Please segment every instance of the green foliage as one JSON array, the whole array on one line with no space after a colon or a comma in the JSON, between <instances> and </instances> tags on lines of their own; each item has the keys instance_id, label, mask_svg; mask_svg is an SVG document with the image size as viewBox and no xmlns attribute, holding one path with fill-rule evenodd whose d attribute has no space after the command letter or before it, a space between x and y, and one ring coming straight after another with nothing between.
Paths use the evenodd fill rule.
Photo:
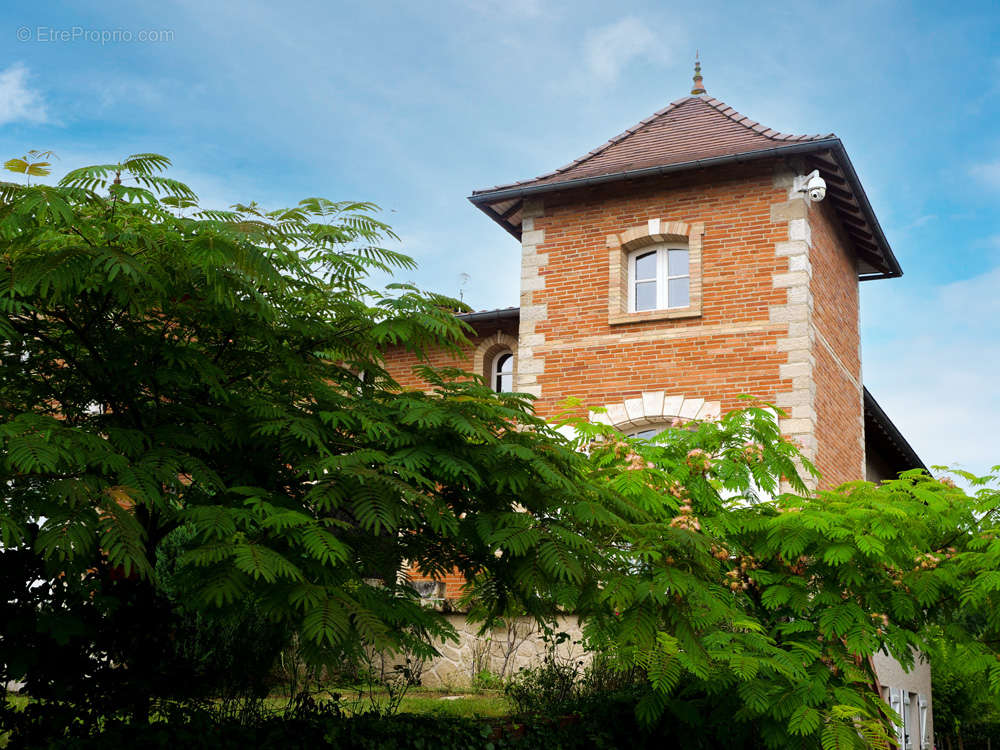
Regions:
<instances>
[{"instance_id":1,"label":"green foliage","mask_svg":"<svg viewBox=\"0 0 1000 750\"><path fill-rule=\"evenodd\" d=\"M140 659L125 635L146 622L150 646L177 634L175 616L249 633L240 616L293 637L300 657L314 665L332 664L370 649L428 656L437 640L454 636L444 616L426 608L398 573L405 559L432 573L453 570L488 579L485 609L498 612L515 600L532 613L552 610L554 588L585 578L589 540L558 514L597 497L584 481L586 460L532 413L528 398L495 392L457 370L420 369L430 391L403 390L388 373L382 357L390 346L414 353L461 349L466 328L452 315L459 303L400 283L380 290L367 285L368 273L413 267L411 259L381 244L394 236L370 204L309 198L290 208L267 212L252 202L226 211L202 209L193 190L164 174L170 160L155 154L136 154L116 163L74 169L55 185L4 184L0 193L0 535L6 551L30 560L0 596L20 622L0 633L4 680L29 677L37 694L73 681L83 695L90 675L111 669L102 637L111 637L122 689L134 692L137 716L147 714L152 697L167 693L163 671ZM157 574L155 561L181 528L187 536L170 563L182 586ZM75 656L38 667L51 641L62 642ZM46 638L19 642L12 633L45 632ZM135 617L128 628L118 627L125 612Z\"/></svg>"},{"instance_id":2,"label":"green foliage","mask_svg":"<svg viewBox=\"0 0 1000 750\"><path fill-rule=\"evenodd\" d=\"M634 714L634 700L636 689L646 682L647 675L637 668L623 669L605 652L590 653L585 660L574 656L571 651L560 647L569 641L569 635L563 632L557 633L550 629L546 633L546 647L543 659L539 663L520 668L504 686L504 692L515 708L515 713L522 716L555 716L577 713L591 714L595 706L609 701L618 705L619 709Z\"/></svg>"},{"instance_id":3,"label":"green foliage","mask_svg":"<svg viewBox=\"0 0 1000 750\"><path fill-rule=\"evenodd\" d=\"M667 727L690 746L851 747L886 747L891 713L875 692L870 656L883 648L908 667L916 649L932 652L937 637L962 648L969 674L1000 693L1000 561L999 492L973 477L974 496L916 471L877 486L862 481L811 494L799 475L813 469L781 435L771 408L751 405L713 423L676 425L649 442L630 440L603 426L572 420L580 439L568 442L532 412L529 397L494 393L480 380L454 369L418 368L428 391L403 390L384 366L387 349L460 351L465 341L454 301L401 284L372 289L367 274L412 266L409 258L380 246L391 234L370 204L308 199L291 208L268 212L252 203L221 211L200 208L193 190L165 175L168 159L141 153L119 163L74 169L55 186L5 183L0 189L0 531L5 557L0 605L11 624L0 637L4 680L28 676L47 697L39 713L60 708L59 684L77 701L88 681L103 675L133 716L149 717L151 697L162 693L165 666L154 660L178 613L238 612L287 634L306 663L325 666L377 651L425 657L454 632L398 575L404 560L433 575L458 570L470 583L469 595L486 625L524 612L543 622L569 610L582 616L588 644L630 682L610 692L654 733ZM185 535L170 557L174 582L157 573L155 557Z\"/></svg>"},{"instance_id":4,"label":"green foliage","mask_svg":"<svg viewBox=\"0 0 1000 750\"><path fill-rule=\"evenodd\" d=\"M369 713L354 714L345 709L345 703L336 697L319 701L304 697L294 702L287 710L261 712L240 724L211 705L169 704L149 722L135 723L111 715L90 732L78 731L69 736L53 737L50 728L67 724L63 708L33 704L21 711L23 721L34 727L29 743L16 736L8 748L69 748L75 750L112 747L236 749L246 747L328 747L365 750L498 750L541 747L562 750L632 747L638 748L671 746L672 737L667 726L652 730L637 725L628 697L613 696L588 706L588 714L581 715L484 718L454 715L459 702L428 699L438 707L422 706L420 713L404 713L392 716Z\"/></svg>"},{"instance_id":5,"label":"green foliage","mask_svg":"<svg viewBox=\"0 0 1000 750\"><path fill-rule=\"evenodd\" d=\"M292 647L289 633L277 623L264 616L258 601L252 597L247 597L226 608L201 609L190 605L197 587L197 569L180 564L180 559L195 541L196 533L191 527L178 527L165 537L155 552L155 584L171 604L169 645L171 659L190 665L184 678L192 681L181 694L219 701L221 711L236 715L244 712L258 710L274 685L273 667L281 652ZM159 695L177 694L160 689Z\"/></svg>"},{"instance_id":6,"label":"green foliage","mask_svg":"<svg viewBox=\"0 0 1000 750\"><path fill-rule=\"evenodd\" d=\"M503 680L493 672L487 669L483 669L473 676L473 688L478 691L498 691L503 689L504 685Z\"/></svg>"},{"instance_id":7,"label":"green foliage","mask_svg":"<svg viewBox=\"0 0 1000 750\"><path fill-rule=\"evenodd\" d=\"M30 176L45 176L51 173L51 162L46 160L56 155L51 151L29 150L25 156L8 160L4 164L4 169L16 173L25 175L30 185Z\"/></svg>"},{"instance_id":8,"label":"green foliage","mask_svg":"<svg viewBox=\"0 0 1000 750\"><path fill-rule=\"evenodd\" d=\"M40 733L30 746L16 741L7 746L12 750L56 748L63 750L96 750L111 747L137 747L168 750L179 747L218 750L240 750L246 747L328 747L349 750L501 750L545 747L560 750L621 747L616 740L624 735L621 727L608 727L597 721L568 723L543 720L513 723L507 721L404 714L388 718L374 714L344 717L335 701L318 704L301 704L285 714L265 714L248 724L237 724L205 708L179 707L149 723L108 722L101 731L54 741Z\"/></svg>"},{"instance_id":9,"label":"green foliage","mask_svg":"<svg viewBox=\"0 0 1000 750\"><path fill-rule=\"evenodd\" d=\"M539 664L521 668L513 676L504 687L504 692L520 714L558 715L567 711L578 694L577 682L582 672L582 664L576 661L560 659L550 650Z\"/></svg>"},{"instance_id":10,"label":"green foliage","mask_svg":"<svg viewBox=\"0 0 1000 750\"><path fill-rule=\"evenodd\" d=\"M962 643L953 641L942 628L930 640L929 655L932 668L934 728L939 747L987 747L987 740L995 744L1000 743L1000 695L990 687L990 672L984 669L986 660ZM964 624L974 629L978 624L974 614Z\"/></svg>"},{"instance_id":11,"label":"green foliage","mask_svg":"<svg viewBox=\"0 0 1000 750\"><path fill-rule=\"evenodd\" d=\"M592 647L647 675L647 689L638 704L639 717L651 723L671 714L723 732L740 725L769 747L886 747L892 711L878 697L871 656L883 649L909 669L916 651L932 651L931 635L943 629L950 643L962 645L970 670L1000 689L1000 662L996 659L998 568L996 516L1000 495L985 478L974 480L980 489L971 498L952 484L915 471L879 485L861 482L814 493L805 492L796 472L797 450L781 438L769 410L751 407L710 424L677 425L648 443L626 439L598 425L575 425L595 464L629 507L626 522L592 523L589 539L610 553L611 574L582 604L589 605L586 629Z\"/></svg>"}]
</instances>

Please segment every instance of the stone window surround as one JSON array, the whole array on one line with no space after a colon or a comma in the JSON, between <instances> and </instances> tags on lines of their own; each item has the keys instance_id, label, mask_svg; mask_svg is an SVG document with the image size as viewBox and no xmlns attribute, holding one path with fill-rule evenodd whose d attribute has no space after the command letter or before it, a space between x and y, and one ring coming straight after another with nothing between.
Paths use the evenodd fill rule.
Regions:
<instances>
[{"instance_id":1,"label":"stone window surround","mask_svg":"<svg viewBox=\"0 0 1000 750\"><path fill-rule=\"evenodd\" d=\"M473 358L473 372L483 377L488 386L493 387L492 370L493 364L499 354L508 350L513 356L513 376L512 381L517 389L518 355L518 339L506 333L498 331L485 339L477 346Z\"/></svg>"},{"instance_id":2,"label":"stone window surround","mask_svg":"<svg viewBox=\"0 0 1000 750\"><path fill-rule=\"evenodd\" d=\"M649 391L642 393L639 397L605 405L601 411L590 411L589 417L591 422L602 423L623 431L641 427L668 424L674 419L689 420L718 420L721 415L721 404L717 401L707 401L703 398L695 398L682 395L669 395L664 391Z\"/></svg>"},{"instance_id":3,"label":"stone window surround","mask_svg":"<svg viewBox=\"0 0 1000 750\"><path fill-rule=\"evenodd\" d=\"M609 251L609 324L614 325L652 320L657 320L699 317L702 311L702 241L704 233L704 222L687 223L656 218L607 237L606 245ZM628 312L629 256L638 249L661 243L668 245L683 244L689 250L690 303L687 307L635 312Z\"/></svg>"}]
</instances>

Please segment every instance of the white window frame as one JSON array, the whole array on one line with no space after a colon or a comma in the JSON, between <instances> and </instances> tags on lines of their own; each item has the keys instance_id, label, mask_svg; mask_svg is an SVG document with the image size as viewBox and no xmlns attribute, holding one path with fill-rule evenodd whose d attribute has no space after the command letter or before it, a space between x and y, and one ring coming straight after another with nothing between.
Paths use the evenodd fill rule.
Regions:
<instances>
[{"instance_id":1,"label":"white window frame","mask_svg":"<svg viewBox=\"0 0 1000 750\"><path fill-rule=\"evenodd\" d=\"M656 310L684 309L691 306L692 281L691 266L691 253L688 245L678 244L649 246L632 251L628 254L628 312L633 313L649 312ZM652 253L656 253L656 264L655 279L643 279L642 281L654 280L656 284L656 306L649 310L636 310L636 274L635 269L637 259ZM687 279L688 285L688 301L682 305L671 305L669 298L669 281L677 279ZM688 255L688 273L680 275L669 275L669 253L671 251L685 251Z\"/></svg>"},{"instance_id":2,"label":"white window frame","mask_svg":"<svg viewBox=\"0 0 1000 750\"><path fill-rule=\"evenodd\" d=\"M890 695L889 706L900 716L900 723L895 725L896 738L901 749L905 746L905 728L906 718L903 703L903 690L894 688L890 688Z\"/></svg>"},{"instance_id":3,"label":"white window frame","mask_svg":"<svg viewBox=\"0 0 1000 750\"><path fill-rule=\"evenodd\" d=\"M928 740L927 729L928 702L925 696L919 693L918 697L919 717L920 739L920 750L929 750L930 744Z\"/></svg>"},{"instance_id":4,"label":"white window frame","mask_svg":"<svg viewBox=\"0 0 1000 750\"><path fill-rule=\"evenodd\" d=\"M903 720L903 745L904 750L914 750L912 740L912 719L911 698L910 694L906 689L902 689L902 696L903 710L902 714Z\"/></svg>"},{"instance_id":5,"label":"white window frame","mask_svg":"<svg viewBox=\"0 0 1000 750\"><path fill-rule=\"evenodd\" d=\"M490 362L490 386L493 391L500 393L506 393L513 392L514 388L514 373L516 369L516 363L514 357L514 353L508 349L504 349L495 353ZM504 375L510 374L511 383L511 387L509 391L500 390L498 387L498 379L501 374L498 369L500 359L506 356L510 356L511 369L510 373L501 373Z\"/></svg>"}]
</instances>

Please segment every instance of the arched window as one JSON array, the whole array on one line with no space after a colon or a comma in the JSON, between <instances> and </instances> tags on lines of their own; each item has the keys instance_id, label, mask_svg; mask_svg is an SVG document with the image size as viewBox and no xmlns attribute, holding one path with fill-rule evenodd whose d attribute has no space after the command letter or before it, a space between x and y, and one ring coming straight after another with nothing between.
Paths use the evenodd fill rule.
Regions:
<instances>
[{"instance_id":1,"label":"arched window","mask_svg":"<svg viewBox=\"0 0 1000 750\"><path fill-rule=\"evenodd\" d=\"M503 350L496 354L492 361L490 382L494 390L501 393L513 391L514 358L513 353L508 350Z\"/></svg>"},{"instance_id":2,"label":"arched window","mask_svg":"<svg viewBox=\"0 0 1000 750\"><path fill-rule=\"evenodd\" d=\"M628 267L629 271L629 312L639 312L652 310L688 307L691 303L690 294L691 279L688 249L684 247L668 246L661 246L653 249L645 248L635 251L629 255Z\"/></svg>"},{"instance_id":3,"label":"arched window","mask_svg":"<svg viewBox=\"0 0 1000 750\"><path fill-rule=\"evenodd\" d=\"M518 341L516 337L506 333L498 331L480 342L473 355L473 371L482 377L484 383L497 392L513 392L518 386L516 380L517 371Z\"/></svg>"},{"instance_id":4,"label":"arched window","mask_svg":"<svg viewBox=\"0 0 1000 750\"><path fill-rule=\"evenodd\" d=\"M668 425L661 425L659 426L648 427L637 430L629 431L625 434L629 437L644 440L648 440L652 438L667 429Z\"/></svg>"}]
</instances>

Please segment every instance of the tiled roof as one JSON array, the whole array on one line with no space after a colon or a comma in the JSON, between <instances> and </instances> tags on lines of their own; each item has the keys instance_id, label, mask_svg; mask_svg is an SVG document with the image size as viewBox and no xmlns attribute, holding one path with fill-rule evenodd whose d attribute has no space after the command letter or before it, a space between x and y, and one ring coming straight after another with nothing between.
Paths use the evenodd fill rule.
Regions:
<instances>
[{"instance_id":1,"label":"tiled roof","mask_svg":"<svg viewBox=\"0 0 1000 750\"><path fill-rule=\"evenodd\" d=\"M828 185L827 198L841 221L843 230L857 253L859 279L887 278L903 275L841 141L834 135L789 135L770 129L744 116L717 99L703 95L682 98L580 158L552 172L532 179L475 191L468 199L515 237L520 240L524 199L532 195L630 179L645 179L732 162L794 155L802 159L807 172L817 168Z\"/></svg>"},{"instance_id":2,"label":"tiled roof","mask_svg":"<svg viewBox=\"0 0 1000 750\"><path fill-rule=\"evenodd\" d=\"M679 99L585 155L554 171L536 178L474 191L473 196L511 188L556 183L652 167L683 163L757 151L796 142L825 140L836 136L784 134L757 123L719 100L705 96L693 96Z\"/></svg>"}]
</instances>

